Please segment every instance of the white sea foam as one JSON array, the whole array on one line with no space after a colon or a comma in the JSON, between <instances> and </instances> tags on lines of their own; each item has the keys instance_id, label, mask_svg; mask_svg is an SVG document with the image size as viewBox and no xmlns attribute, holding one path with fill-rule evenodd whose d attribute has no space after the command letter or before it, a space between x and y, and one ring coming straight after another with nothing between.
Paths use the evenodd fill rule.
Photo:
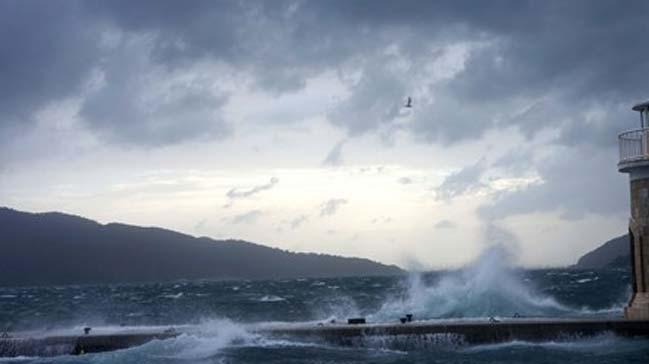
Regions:
<instances>
[{"instance_id":1,"label":"white sea foam","mask_svg":"<svg viewBox=\"0 0 649 364\"><path fill-rule=\"evenodd\" d=\"M583 307L580 309L575 311L578 315L597 316L617 316L621 317L622 314L627 304L628 299L623 302L620 302L609 307L600 309L592 309L587 307Z\"/></svg>"},{"instance_id":2,"label":"white sea foam","mask_svg":"<svg viewBox=\"0 0 649 364\"><path fill-rule=\"evenodd\" d=\"M554 316L571 311L552 298L536 292L518 276L509 263L507 251L502 246L496 245L487 249L473 262L460 271L448 273L432 285L427 285L422 279L420 274L411 274L407 283L408 285L405 297L391 298L372 318L376 320L392 320L406 313L412 313L417 318L482 317L497 316L512 316L518 314L524 316Z\"/></svg>"},{"instance_id":3,"label":"white sea foam","mask_svg":"<svg viewBox=\"0 0 649 364\"><path fill-rule=\"evenodd\" d=\"M273 295L265 295L258 300L261 302L278 302L287 300L285 298Z\"/></svg>"},{"instance_id":4,"label":"white sea foam","mask_svg":"<svg viewBox=\"0 0 649 364\"><path fill-rule=\"evenodd\" d=\"M178 299L184 296L184 293L182 292L180 292L176 294L167 294L162 296L162 297L167 298L174 299Z\"/></svg>"},{"instance_id":5,"label":"white sea foam","mask_svg":"<svg viewBox=\"0 0 649 364\"><path fill-rule=\"evenodd\" d=\"M224 349L242 347L317 347L323 345L316 343L304 342L295 340L275 339L268 338L256 333L249 331L249 326L235 323L225 319L211 319L193 327L178 337L162 341L153 342L140 349L158 357L193 361L218 358Z\"/></svg>"},{"instance_id":6,"label":"white sea foam","mask_svg":"<svg viewBox=\"0 0 649 364\"><path fill-rule=\"evenodd\" d=\"M225 348L234 345L239 345L252 342L256 340L257 336L246 331L244 327L227 320L212 320L201 323L197 328L197 333L190 335L185 334L173 340L171 344L177 347L172 351L175 353L174 357L181 359L195 360L206 359L212 357Z\"/></svg>"},{"instance_id":7,"label":"white sea foam","mask_svg":"<svg viewBox=\"0 0 649 364\"><path fill-rule=\"evenodd\" d=\"M646 342L637 340L619 337L611 333L603 333L603 334L591 337L583 338L568 338L563 340L538 342L520 341L514 341L502 343L471 346L463 349L466 352L496 351L501 350L507 350L513 348L521 348L536 347L558 351L583 352L599 354L616 353L639 350L646 350L647 346Z\"/></svg>"},{"instance_id":8,"label":"white sea foam","mask_svg":"<svg viewBox=\"0 0 649 364\"><path fill-rule=\"evenodd\" d=\"M26 362L30 363L41 358L37 357L23 356L18 356L16 357L0 357L0 363L21 363Z\"/></svg>"},{"instance_id":9,"label":"white sea foam","mask_svg":"<svg viewBox=\"0 0 649 364\"><path fill-rule=\"evenodd\" d=\"M581 284L598 280L599 278L597 277L593 277L595 278L585 278L576 280L577 283Z\"/></svg>"}]
</instances>

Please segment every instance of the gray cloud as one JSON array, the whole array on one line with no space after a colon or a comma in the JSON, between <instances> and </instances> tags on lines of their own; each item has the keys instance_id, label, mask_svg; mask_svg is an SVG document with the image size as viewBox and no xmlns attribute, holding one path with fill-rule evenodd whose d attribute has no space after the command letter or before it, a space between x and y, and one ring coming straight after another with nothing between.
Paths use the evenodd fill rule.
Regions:
<instances>
[{"instance_id":1,"label":"gray cloud","mask_svg":"<svg viewBox=\"0 0 649 364\"><path fill-rule=\"evenodd\" d=\"M491 166L491 168L496 168L501 169L510 174L515 175L521 175L529 171L534 165L534 155L533 150L524 148L516 148L509 151L496 160Z\"/></svg>"},{"instance_id":2,"label":"gray cloud","mask_svg":"<svg viewBox=\"0 0 649 364\"><path fill-rule=\"evenodd\" d=\"M322 217L331 216L335 214L341 206L348 203L348 200L340 198L338 199L331 199L321 204L320 209L320 216Z\"/></svg>"},{"instance_id":3,"label":"gray cloud","mask_svg":"<svg viewBox=\"0 0 649 364\"><path fill-rule=\"evenodd\" d=\"M153 64L147 51L149 45L147 39L129 39L112 51L111 56L104 60L97 68L102 76L101 85L95 90L88 92L81 106L80 115L87 125L111 141L139 145L157 145L174 144L189 139L216 139L226 137L230 131L230 126L224 122L220 114L220 108L227 102L227 93L214 91L213 81L203 76L175 74Z\"/></svg>"},{"instance_id":4,"label":"gray cloud","mask_svg":"<svg viewBox=\"0 0 649 364\"><path fill-rule=\"evenodd\" d=\"M343 139L338 142L334 146L323 161L322 164L326 166L337 166L341 165L343 161L342 154L342 149L347 140Z\"/></svg>"},{"instance_id":5,"label":"gray cloud","mask_svg":"<svg viewBox=\"0 0 649 364\"><path fill-rule=\"evenodd\" d=\"M615 215L620 215L628 213L628 200L625 176L616 171L616 155L593 148L574 148L567 152L557 153L536 163L536 168L544 183L532 185L526 188L502 193L491 203L484 205L478 210L479 216L485 220L490 221L504 218L508 216L537 212L560 211L563 219L579 219L586 214Z\"/></svg>"},{"instance_id":6,"label":"gray cloud","mask_svg":"<svg viewBox=\"0 0 649 364\"><path fill-rule=\"evenodd\" d=\"M263 214L264 213L260 210L253 210L237 215L233 216L230 221L234 224L254 224Z\"/></svg>"},{"instance_id":7,"label":"gray cloud","mask_svg":"<svg viewBox=\"0 0 649 364\"><path fill-rule=\"evenodd\" d=\"M437 229L450 229L458 227L456 226L458 225L453 222L445 219L446 220L442 220L436 223L434 226Z\"/></svg>"},{"instance_id":8,"label":"gray cloud","mask_svg":"<svg viewBox=\"0 0 649 364\"><path fill-rule=\"evenodd\" d=\"M169 99L162 98L149 109L138 103L148 90L135 86L133 78L119 79L139 72L136 61L125 59L123 44L113 48L100 46L108 29L127 38L149 36L150 47L138 50L152 68L160 66L163 78L205 59L224 63L250 75L254 86L277 94L302 88L307 78L327 70L335 70L350 85L351 95L329 113L330 120L355 135L379 128L409 129L424 140L448 143L479 137L486 130L514 124L530 135L546 127L559 128L562 143L614 143L608 136L616 126L606 123L584 130L584 110L599 106L608 117L621 116L619 106L647 97L643 75L649 72L649 50L640 46L649 27L646 21L649 3L636 0L621 7L616 1L550 1L539 3L496 1L487 8L456 1L403 1L396 4L361 1L293 2L227 2L193 1L187 5L171 1L73 1L55 5L29 1L3 1L0 21L7 29L0 38L0 79L0 110L4 127L23 123L44 104L78 94L91 70L105 68L107 85L84 101L82 113L89 125L116 141L150 145L169 144L196 137L221 137L228 134L219 112L227 95L208 95L205 88L194 85L174 88ZM430 62L444 57L446 46L463 42L480 45L470 48L462 70L441 82L421 78ZM401 100L415 92L419 93L410 125L395 127L395 120L401 116ZM532 115L514 115L525 105L533 110Z\"/></svg>"},{"instance_id":9,"label":"gray cloud","mask_svg":"<svg viewBox=\"0 0 649 364\"><path fill-rule=\"evenodd\" d=\"M301 215L297 217L289 222L290 227L294 230L298 228L307 221L308 221L309 217L306 215Z\"/></svg>"},{"instance_id":10,"label":"gray cloud","mask_svg":"<svg viewBox=\"0 0 649 364\"><path fill-rule=\"evenodd\" d=\"M413 180L411 178L407 177L402 177L398 179L398 183L406 185L414 183L413 182Z\"/></svg>"},{"instance_id":11,"label":"gray cloud","mask_svg":"<svg viewBox=\"0 0 649 364\"><path fill-rule=\"evenodd\" d=\"M463 194L484 186L480 179L487 168L485 160L481 160L476 163L468 166L446 177L439 187L436 188L436 199L448 201Z\"/></svg>"},{"instance_id":12,"label":"gray cloud","mask_svg":"<svg viewBox=\"0 0 649 364\"><path fill-rule=\"evenodd\" d=\"M51 102L75 95L81 91L82 82L101 55L97 43L99 28L91 18L87 17L79 3L74 1L58 4L36 1L9 1L0 2L0 23L2 27L0 34L0 105L0 129L27 125L33 122L33 112Z\"/></svg>"},{"instance_id":13,"label":"gray cloud","mask_svg":"<svg viewBox=\"0 0 649 364\"><path fill-rule=\"evenodd\" d=\"M269 183L252 187L252 188L246 190L244 189L233 188L229 190L226 194L227 197L231 199L236 199L247 198L264 191L272 189L279 181L279 179L275 177L272 177L269 182Z\"/></svg>"},{"instance_id":14,"label":"gray cloud","mask_svg":"<svg viewBox=\"0 0 649 364\"><path fill-rule=\"evenodd\" d=\"M309 77L331 71L349 88L349 97L334 104L326 117L353 137L375 130L384 135L406 130L424 142L450 144L479 138L488 130L516 127L528 139L547 129L556 137L551 143L568 147L579 156L557 161L539 161L538 169L544 184L500 195L494 203L480 210L485 218L500 218L511 214L553 209L565 210L565 218L576 218L589 211L604 214L624 209L617 198L612 197L603 181L622 186L616 172L600 167L580 151L593 147L613 156L616 131L636 126L638 120L628 109L631 104L647 98L645 74L649 74L649 48L640 46L649 30L649 2L638 0L621 5L616 1L547 1L543 2L495 1L484 7L457 1L407 1L380 3L373 1L275 2L71 1L60 3L8 0L0 3L0 126L0 144L14 143L35 124L34 114L46 106L70 98L79 99L81 125L109 142L154 147L196 139L222 139L234 132L221 111L228 101L228 91L220 88L219 74L208 74L192 69L203 62L224 65L229 72L246 75L252 91L261 90L276 95L301 89ZM473 165L447 178L438 189L438 199L447 200L478 187L485 166ZM503 158L497 166L513 174L523 173L526 161ZM322 164L335 165L342 161L342 141L334 147ZM437 62L455 67L455 71L441 75L433 72ZM415 96L414 108L405 114L401 104L406 96ZM231 190L231 200L259 192L254 188L248 191ZM462 57L452 57L454 46L466 47ZM99 74L102 81L90 88L88 83ZM603 161L614 163L613 158L599 157Z\"/></svg>"},{"instance_id":15,"label":"gray cloud","mask_svg":"<svg viewBox=\"0 0 649 364\"><path fill-rule=\"evenodd\" d=\"M477 212L487 222L525 213L559 211L564 219L577 219L586 214L628 214L626 178L615 170L615 135L619 130L637 126L637 116L628 111L632 103L648 98L645 76L649 70L649 47L643 46L649 33L649 2L607 0L539 1L493 0L486 7L458 0L379 2L373 0L289 1L251 1L99 0L54 2L31 0L5 0L0 3L0 162L8 175L24 159L26 154L46 153L64 160L52 140L76 140L77 134L91 133L102 143L155 148L192 140L218 140L260 131L250 124L238 131L236 121L226 119L232 90L273 97L301 90L313 76L333 75L347 88L344 99L333 98L325 116L329 122L352 138L375 132L386 140L405 132L422 142L448 145L471 142L492 131L518 131L529 141L541 134L550 141L522 146L489 166L514 178L534 171L544 183L501 193ZM437 189L437 199L448 200L479 188L487 167L476 163L447 178ZM65 133L50 133L48 127L36 130L38 137L30 138L30 132L42 127L36 117L45 108L71 99L79 108L73 124ZM229 201L249 197L273 187L272 183L228 191ZM339 165L343 158L343 143L338 143L322 164ZM332 216L342 203L320 205L320 216ZM255 221L262 212L254 210L228 221ZM308 120L306 111L287 115L288 121ZM408 95L414 97L414 107L407 111L401 106ZM91 148L105 150L91 138ZM73 155L85 155L73 149Z\"/></svg>"},{"instance_id":16,"label":"gray cloud","mask_svg":"<svg viewBox=\"0 0 649 364\"><path fill-rule=\"evenodd\" d=\"M352 93L351 97L338 104L328 115L332 122L347 129L351 135L358 135L370 130L383 126L389 126L394 122L403 106L402 101L407 92L406 85L400 74L395 72L391 72L383 67L383 63L375 63L363 64L363 73L360 79L352 88Z\"/></svg>"}]
</instances>

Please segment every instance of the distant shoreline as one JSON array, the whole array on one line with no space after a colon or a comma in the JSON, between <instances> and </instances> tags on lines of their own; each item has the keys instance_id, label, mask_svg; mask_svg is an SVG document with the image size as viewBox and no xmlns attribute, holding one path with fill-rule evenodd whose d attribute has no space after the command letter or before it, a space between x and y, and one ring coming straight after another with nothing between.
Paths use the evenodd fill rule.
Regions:
<instances>
[{"instance_id":1,"label":"distant shoreline","mask_svg":"<svg viewBox=\"0 0 649 364\"><path fill-rule=\"evenodd\" d=\"M150 283L189 280L265 280L362 276L386 276L404 274L404 270L395 265L388 265L362 258L350 258L324 254L292 252L239 240L216 240L204 237L196 237L156 227L142 227L115 223L103 224L81 217L55 212L34 214L0 207L0 286L31 286Z\"/></svg>"}]
</instances>

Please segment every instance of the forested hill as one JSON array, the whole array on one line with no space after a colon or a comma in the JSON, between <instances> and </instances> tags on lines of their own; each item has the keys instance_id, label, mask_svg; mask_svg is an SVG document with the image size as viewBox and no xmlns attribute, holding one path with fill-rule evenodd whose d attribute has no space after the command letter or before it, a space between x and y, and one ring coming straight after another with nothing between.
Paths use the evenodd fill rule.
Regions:
<instances>
[{"instance_id":1,"label":"forested hill","mask_svg":"<svg viewBox=\"0 0 649 364\"><path fill-rule=\"evenodd\" d=\"M282 278L387 275L399 274L403 272L400 268L360 258L349 258L319 254L295 253L239 240L215 240L203 237L199 238L165 229L150 227L141 227L115 223L103 224L84 218L56 212L38 214L22 212L7 208L0 208L0 286L144 282L186 279L278 279Z\"/></svg>"},{"instance_id":2,"label":"forested hill","mask_svg":"<svg viewBox=\"0 0 649 364\"><path fill-rule=\"evenodd\" d=\"M580 258L574 268L581 269L595 269L609 267L630 267L630 246L628 233L627 234L611 239L592 251L587 253Z\"/></svg>"}]
</instances>

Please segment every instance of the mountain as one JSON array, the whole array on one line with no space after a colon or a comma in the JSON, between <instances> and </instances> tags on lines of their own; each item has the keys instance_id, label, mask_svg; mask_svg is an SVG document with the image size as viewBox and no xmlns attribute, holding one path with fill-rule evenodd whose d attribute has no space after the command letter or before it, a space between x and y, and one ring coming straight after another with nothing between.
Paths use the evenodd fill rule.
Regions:
<instances>
[{"instance_id":1,"label":"mountain","mask_svg":"<svg viewBox=\"0 0 649 364\"><path fill-rule=\"evenodd\" d=\"M56 212L38 214L22 212L7 208L0 208L0 286L143 282L166 281L184 279L273 279L307 277L390 275L404 273L401 269L393 265L386 265L360 258L349 258L320 254L295 253L239 240L215 240L205 237L197 238L189 235L154 227L141 227L115 223L103 224L84 218Z\"/></svg>"},{"instance_id":2,"label":"mountain","mask_svg":"<svg viewBox=\"0 0 649 364\"><path fill-rule=\"evenodd\" d=\"M630 267L630 244L628 234L627 234L611 239L599 247L579 258L578 263L572 268L581 269L595 269L607 267Z\"/></svg>"}]
</instances>

